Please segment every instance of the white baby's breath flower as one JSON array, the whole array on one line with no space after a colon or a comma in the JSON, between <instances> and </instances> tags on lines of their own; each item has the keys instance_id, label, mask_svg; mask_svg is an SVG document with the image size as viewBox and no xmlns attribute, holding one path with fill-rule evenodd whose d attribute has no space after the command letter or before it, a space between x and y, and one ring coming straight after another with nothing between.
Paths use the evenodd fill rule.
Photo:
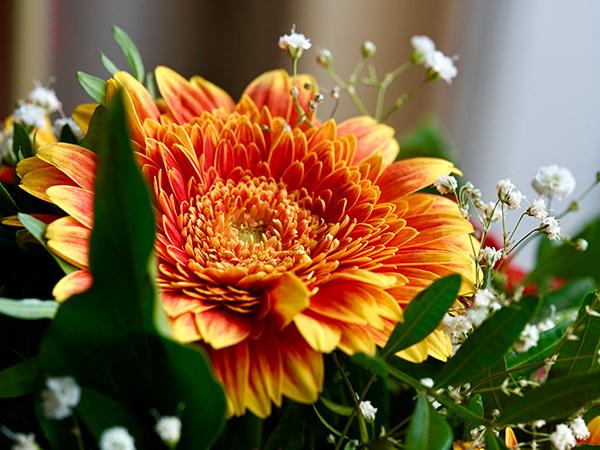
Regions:
<instances>
[{"instance_id":1,"label":"white baby's breath flower","mask_svg":"<svg viewBox=\"0 0 600 450\"><path fill-rule=\"evenodd\" d=\"M55 120L53 124L53 132L56 137L60 137L61 132L65 125L68 125L75 136L79 141L84 137L82 131L75 121L72 118L62 117Z\"/></svg>"},{"instance_id":2,"label":"white baby's breath flower","mask_svg":"<svg viewBox=\"0 0 600 450\"><path fill-rule=\"evenodd\" d=\"M329 49L323 48L318 54L316 60L318 64L322 67L327 68L331 66L333 60L333 56L331 51Z\"/></svg>"},{"instance_id":3,"label":"white baby's breath flower","mask_svg":"<svg viewBox=\"0 0 600 450\"><path fill-rule=\"evenodd\" d=\"M575 447L577 443L575 437L570 429L567 425L563 424L558 424L554 432L550 436L550 441L555 450L569 450Z\"/></svg>"},{"instance_id":4,"label":"white baby's breath flower","mask_svg":"<svg viewBox=\"0 0 600 450\"><path fill-rule=\"evenodd\" d=\"M334 434L331 433L327 435L326 440L329 444L335 444L336 442L336 438Z\"/></svg>"},{"instance_id":5,"label":"white baby's breath flower","mask_svg":"<svg viewBox=\"0 0 600 450\"><path fill-rule=\"evenodd\" d=\"M496 205L495 202L489 202L487 203L482 203L478 205L478 209L481 211L486 222L490 222L491 223L500 221L501 217L501 208Z\"/></svg>"},{"instance_id":6,"label":"white baby's breath flower","mask_svg":"<svg viewBox=\"0 0 600 450\"><path fill-rule=\"evenodd\" d=\"M575 188L576 182L571 172L566 168L555 165L548 165L540 168L537 172L532 183L533 187L539 195L543 195L551 199L562 200L562 198L571 195Z\"/></svg>"},{"instance_id":7,"label":"white baby's breath flower","mask_svg":"<svg viewBox=\"0 0 600 450\"><path fill-rule=\"evenodd\" d=\"M420 384L424 386L424 387L431 388L434 386L434 381L432 378L428 377L420 379Z\"/></svg>"},{"instance_id":8,"label":"white baby's breath flower","mask_svg":"<svg viewBox=\"0 0 600 450\"><path fill-rule=\"evenodd\" d=\"M425 66L429 68L434 74L438 76L449 84L450 84L452 80L457 74L457 69L454 63L453 59L441 52L436 50L431 54L425 56Z\"/></svg>"},{"instance_id":9,"label":"white baby's breath flower","mask_svg":"<svg viewBox=\"0 0 600 450\"><path fill-rule=\"evenodd\" d=\"M587 250L589 244L588 241L582 238L579 238L574 241L574 246L577 251L583 252Z\"/></svg>"},{"instance_id":10,"label":"white baby's breath flower","mask_svg":"<svg viewBox=\"0 0 600 450\"><path fill-rule=\"evenodd\" d=\"M570 428L574 435L578 440L582 440L586 439L590 436L590 432L583 418L579 416L574 419L569 425Z\"/></svg>"},{"instance_id":11,"label":"white baby's breath flower","mask_svg":"<svg viewBox=\"0 0 600 450\"><path fill-rule=\"evenodd\" d=\"M100 450L136 450L134 439L129 433L126 428L117 426L105 430L101 435L99 444Z\"/></svg>"},{"instance_id":12,"label":"white baby's breath flower","mask_svg":"<svg viewBox=\"0 0 600 450\"><path fill-rule=\"evenodd\" d=\"M494 247L485 247L480 250L479 256L479 260L484 263L488 267L492 267L501 259L502 255L502 249L498 250Z\"/></svg>"},{"instance_id":13,"label":"white baby's breath flower","mask_svg":"<svg viewBox=\"0 0 600 450\"><path fill-rule=\"evenodd\" d=\"M503 179L499 180L496 186L497 195L499 200L507 205L509 209L513 210L520 208L522 201L525 200L525 196L521 192L517 190L515 186L510 179Z\"/></svg>"},{"instance_id":14,"label":"white baby's breath flower","mask_svg":"<svg viewBox=\"0 0 600 450\"><path fill-rule=\"evenodd\" d=\"M520 338L514 345L515 350L518 352L525 352L531 348L535 347L539 340L539 331L537 326L531 324L527 324L521 333Z\"/></svg>"},{"instance_id":15,"label":"white baby's breath flower","mask_svg":"<svg viewBox=\"0 0 600 450\"><path fill-rule=\"evenodd\" d=\"M436 50L435 44L432 39L427 36L421 35L416 35L411 38L411 44L414 50L414 58L417 63L423 62L431 56Z\"/></svg>"},{"instance_id":16,"label":"white baby's breath flower","mask_svg":"<svg viewBox=\"0 0 600 450\"><path fill-rule=\"evenodd\" d=\"M15 121L20 122L30 127L41 128L45 127L46 115L46 110L42 107L38 105L32 103L20 102L16 110L14 111L13 116Z\"/></svg>"},{"instance_id":17,"label":"white baby's breath flower","mask_svg":"<svg viewBox=\"0 0 600 450\"><path fill-rule=\"evenodd\" d=\"M526 213L529 216L542 220L546 218L548 214L546 207L546 201L543 199L536 199L527 210Z\"/></svg>"},{"instance_id":18,"label":"white baby's breath flower","mask_svg":"<svg viewBox=\"0 0 600 450\"><path fill-rule=\"evenodd\" d=\"M11 126L10 131L6 129L0 132L0 163L7 157L12 153L13 145L13 132Z\"/></svg>"},{"instance_id":19,"label":"white baby's breath flower","mask_svg":"<svg viewBox=\"0 0 600 450\"><path fill-rule=\"evenodd\" d=\"M279 38L278 44L280 48L288 53L292 59L297 59L302 55L303 51L311 48L311 42L304 34L296 33L295 26L293 26L289 35L284 35Z\"/></svg>"},{"instance_id":20,"label":"white baby's breath flower","mask_svg":"<svg viewBox=\"0 0 600 450\"><path fill-rule=\"evenodd\" d=\"M442 320L442 324L444 331L450 338L453 344L458 344L465 338L469 331L473 329L473 325L468 317L464 314L453 316L447 313Z\"/></svg>"},{"instance_id":21,"label":"white baby's breath flower","mask_svg":"<svg viewBox=\"0 0 600 450\"><path fill-rule=\"evenodd\" d=\"M375 418L378 408L374 407L371 403L370 401L361 401L359 404L359 408L363 417L364 417L365 421L370 422L374 422Z\"/></svg>"},{"instance_id":22,"label":"white baby's breath flower","mask_svg":"<svg viewBox=\"0 0 600 450\"><path fill-rule=\"evenodd\" d=\"M491 289L487 288L485 289L480 289L476 291L474 298L474 302L473 306L476 307L485 308L489 307L491 303L497 300L497 294Z\"/></svg>"},{"instance_id":23,"label":"white baby's breath flower","mask_svg":"<svg viewBox=\"0 0 600 450\"><path fill-rule=\"evenodd\" d=\"M453 192L457 188L458 184L456 178L450 175L445 175L437 178L433 185L437 189L440 194L447 194Z\"/></svg>"},{"instance_id":24,"label":"white baby's breath flower","mask_svg":"<svg viewBox=\"0 0 600 450\"><path fill-rule=\"evenodd\" d=\"M549 216L542 220L542 222L538 230L547 235L550 240L556 240L560 239L561 228L558 221L555 217Z\"/></svg>"},{"instance_id":25,"label":"white baby's breath flower","mask_svg":"<svg viewBox=\"0 0 600 450\"><path fill-rule=\"evenodd\" d=\"M11 447L11 450L39 450L40 448L36 441L34 433L22 434L24 433L15 433L10 436L12 437L14 443Z\"/></svg>"},{"instance_id":26,"label":"white baby's breath flower","mask_svg":"<svg viewBox=\"0 0 600 450\"><path fill-rule=\"evenodd\" d=\"M58 99L54 90L48 88L43 86L38 80L34 84L35 87L31 90L27 98L32 102L42 107L49 113L59 111L62 107L62 103Z\"/></svg>"},{"instance_id":27,"label":"white baby's breath flower","mask_svg":"<svg viewBox=\"0 0 600 450\"><path fill-rule=\"evenodd\" d=\"M41 392L43 401L42 405L45 416L50 419L61 420L71 415L73 410L79 403L81 395L81 389L73 377L65 377L48 378L46 382L47 389Z\"/></svg>"},{"instance_id":28,"label":"white baby's breath flower","mask_svg":"<svg viewBox=\"0 0 600 450\"><path fill-rule=\"evenodd\" d=\"M544 332L549 330L555 327L556 325L554 321L549 318L537 324L537 329L538 327L539 332Z\"/></svg>"},{"instance_id":29,"label":"white baby's breath flower","mask_svg":"<svg viewBox=\"0 0 600 450\"><path fill-rule=\"evenodd\" d=\"M175 446L179 441L181 437L181 433L182 423L179 417L171 416L164 416L159 418L154 428L155 431L159 436L163 442L169 446Z\"/></svg>"},{"instance_id":30,"label":"white baby's breath flower","mask_svg":"<svg viewBox=\"0 0 600 450\"><path fill-rule=\"evenodd\" d=\"M544 420L537 420L533 422L533 424L534 428L538 429L543 427L546 423L546 421Z\"/></svg>"}]
</instances>

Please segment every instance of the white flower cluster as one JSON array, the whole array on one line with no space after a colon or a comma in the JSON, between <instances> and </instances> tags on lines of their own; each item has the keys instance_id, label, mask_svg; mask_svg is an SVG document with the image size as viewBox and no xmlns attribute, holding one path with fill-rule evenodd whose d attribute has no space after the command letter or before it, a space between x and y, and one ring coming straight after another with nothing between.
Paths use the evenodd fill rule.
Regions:
<instances>
[{"instance_id":1,"label":"white flower cluster","mask_svg":"<svg viewBox=\"0 0 600 450\"><path fill-rule=\"evenodd\" d=\"M495 247L491 247L487 246L480 250L479 257L479 261L483 263L487 268L493 268L496 263L502 258L503 254L502 249L497 250Z\"/></svg>"},{"instance_id":2,"label":"white flower cluster","mask_svg":"<svg viewBox=\"0 0 600 450\"><path fill-rule=\"evenodd\" d=\"M458 185L456 178L450 175L444 175L446 176L441 176L434 181L434 186L440 194L444 195L450 193L454 192Z\"/></svg>"},{"instance_id":3,"label":"white flower cluster","mask_svg":"<svg viewBox=\"0 0 600 450\"><path fill-rule=\"evenodd\" d=\"M479 202L476 207L482 212L483 218L486 223L491 223L500 221L502 216L501 212L501 208L500 208L493 202Z\"/></svg>"},{"instance_id":4,"label":"white flower cluster","mask_svg":"<svg viewBox=\"0 0 600 450\"><path fill-rule=\"evenodd\" d=\"M173 416L163 416L158 419L154 429L161 439L167 446L172 447L176 445L179 441L181 437L182 422L179 417Z\"/></svg>"},{"instance_id":5,"label":"white flower cluster","mask_svg":"<svg viewBox=\"0 0 600 450\"><path fill-rule=\"evenodd\" d=\"M499 201L509 206L507 207L512 210L519 209L523 200L525 200L525 195L517 189L510 179L503 179L497 182L496 189Z\"/></svg>"},{"instance_id":6,"label":"white flower cluster","mask_svg":"<svg viewBox=\"0 0 600 450\"><path fill-rule=\"evenodd\" d=\"M539 330L537 326L531 324L527 324L523 330L518 341L514 345L514 349L519 353L528 351L531 348L535 347L539 340L540 334Z\"/></svg>"},{"instance_id":7,"label":"white flower cluster","mask_svg":"<svg viewBox=\"0 0 600 450\"><path fill-rule=\"evenodd\" d=\"M537 199L533 201L533 202L527 210L526 213L529 216L542 220L546 218L548 214L546 207L546 201L543 199Z\"/></svg>"},{"instance_id":8,"label":"white flower cluster","mask_svg":"<svg viewBox=\"0 0 600 450\"><path fill-rule=\"evenodd\" d=\"M412 36L411 41L414 50L413 55L413 61L417 64L421 64L431 71L431 73L450 84L452 80L457 74L457 69L452 58L447 56L442 52L436 49L434 42L428 36Z\"/></svg>"},{"instance_id":9,"label":"white flower cluster","mask_svg":"<svg viewBox=\"0 0 600 450\"><path fill-rule=\"evenodd\" d=\"M46 116L46 110L42 107L38 105L21 101L14 112L13 117L15 121L20 122L29 127L42 128L45 126Z\"/></svg>"},{"instance_id":10,"label":"white flower cluster","mask_svg":"<svg viewBox=\"0 0 600 450\"><path fill-rule=\"evenodd\" d=\"M14 444L11 446L11 450L39 450L40 448L36 441L35 436L33 433L24 434L20 433L16 433L11 436L13 440Z\"/></svg>"},{"instance_id":11,"label":"white flower cluster","mask_svg":"<svg viewBox=\"0 0 600 450\"><path fill-rule=\"evenodd\" d=\"M539 195L544 196L550 199L555 199L559 201L565 197L571 195L575 188L576 182L571 172L566 168L556 165L548 165L540 168L537 172L532 183L532 186Z\"/></svg>"},{"instance_id":12,"label":"white flower cluster","mask_svg":"<svg viewBox=\"0 0 600 450\"><path fill-rule=\"evenodd\" d=\"M304 34L296 33L294 24L291 29L290 35L282 35L279 39L278 44L281 49L287 52L289 56L293 59L298 59L302 54L304 50L310 49L312 45L310 41Z\"/></svg>"},{"instance_id":13,"label":"white flower cluster","mask_svg":"<svg viewBox=\"0 0 600 450\"><path fill-rule=\"evenodd\" d=\"M556 240L560 239L561 229L558 220L554 217L550 217L543 219L539 228L539 231L547 235L548 239L552 240Z\"/></svg>"},{"instance_id":14,"label":"white flower cluster","mask_svg":"<svg viewBox=\"0 0 600 450\"><path fill-rule=\"evenodd\" d=\"M136 450L134 439L125 428L116 426L105 430L101 435L99 445L100 450Z\"/></svg>"},{"instance_id":15,"label":"white flower cluster","mask_svg":"<svg viewBox=\"0 0 600 450\"><path fill-rule=\"evenodd\" d=\"M56 95L55 91L44 86L38 81L36 81L33 88L28 95L27 99L19 101L17 107L13 113L14 120L20 122L29 127L42 128L46 125L46 119L48 115L61 110L62 106Z\"/></svg>"},{"instance_id":16,"label":"white flower cluster","mask_svg":"<svg viewBox=\"0 0 600 450\"><path fill-rule=\"evenodd\" d=\"M81 395L81 389L73 377L66 377L48 378L46 382L47 389L42 392L43 405L42 405L45 416L50 419L61 420L71 415L74 409L79 403Z\"/></svg>"},{"instance_id":17,"label":"white flower cluster","mask_svg":"<svg viewBox=\"0 0 600 450\"><path fill-rule=\"evenodd\" d=\"M30 92L27 98L33 103L42 107L49 113L60 111L62 107L62 104L59 100L54 90L48 88L43 86L39 81L34 82L34 88Z\"/></svg>"},{"instance_id":18,"label":"white flower cluster","mask_svg":"<svg viewBox=\"0 0 600 450\"><path fill-rule=\"evenodd\" d=\"M573 448L577 445L577 439L585 439L589 437L590 433L585 423L581 417L578 417L572 421L569 426L561 423L557 425L554 432L550 434L550 441L554 449L559 450L569 450Z\"/></svg>"}]
</instances>

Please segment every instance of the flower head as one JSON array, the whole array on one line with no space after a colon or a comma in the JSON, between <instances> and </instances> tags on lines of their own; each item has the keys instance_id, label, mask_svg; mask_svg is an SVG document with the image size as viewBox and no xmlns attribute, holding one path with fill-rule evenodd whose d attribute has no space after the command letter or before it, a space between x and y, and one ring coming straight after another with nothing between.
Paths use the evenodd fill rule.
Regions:
<instances>
[{"instance_id":1,"label":"flower head","mask_svg":"<svg viewBox=\"0 0 600 450\"><path fill-rule=\"evenodd\" d=\"M373 41L367 40L362 43L361 48L361 53L364 59L368 58L372 56L376 53L376 45L372 42Z\"/></svg>"},{"instance_id":2,"label":"flower head","mask_svg":"<svg viewBox=\"0 0 600 450\"><path fill-rule=\"evenodd\" d=\"M181 437L181 431L182 425L181 421L178 417L172 416L165 416L159 418L155 426L154 430L159 436L163 442L169 446L175 446L179 441Z\"/></svg>"},{"instance_id":3,"label":"flower head","mask_svg":"<svg viewBox=\"0 0 600 450\"><path fill-rule=\"evenodd\" d=\"M539 228L539 231L547 235L550 240L556 240L560 239L560 235L561 231L560 225L558 221L555 217L549 216L542 220L542 222Z\"/></svg>"},{"instance_id":4,"label":"flower head","mask_svg":"<svg viewBox=\"0 0 600 450\"><path fill-rule=\"evenodd\" d=\"M487 267L493 267L502 257L502 249L497 250L493 247L485 247L480 250L479 259L480 261L484 262Z\"/></svg>"},{"instance_id":5,"label":"flower head","mask_svg":"<svg viewBox=\"0 0 600 450\"><path fill-rule=\"evenodd\" d=\"M579 416L572 420L569 426L574 435L577 440L584 440L590 437L590 432L583 418Z\"/></svg>"},{"instance_id":6,"label":"flower head","mask_svg":"<svg viewBox=\"0 0 600 450\"><path fill-rule=\"evenodd\" d=\"M21 122L27 126L38 128L44 128L46 121L46 111L43 107L33 103L20 102L13 115L15 121Z\"/></svg>"},{"instance_id":7,"label":"flower head","mask_svg":"<svg viewBox=\"0 0 600 450\"><path fill-rule=\"evenodd\" d=\"M565 197L571 195L575 188L576 182L571 172L566 168L555 165L548 165L540 168L536 174L532 183L533 187L539 195L545 196L551 199L561 200Z\"/></svg>"},{"instance_id":8,"label":"flower head","mask_svg":"<svg viewBox=\"0 0 600 450\"><path fill-rule=\"evenodd\" d=\"M546 207L546 201L543 199L536 199L527 210L526 214L532 217L542 220L546 218L548 214Z\"/></svg>"},{"instance_id":9,"label":"flower head","mask_svg":"<svg viewBox=\"0 0 600 450\"><path fill-rule=\"evenodd\" d=\"M452 80L457 74L457 69L452 58L439 51L437 50L430 55L426 55L425 60L425 64L435 76L440 78L450 84Z\"/></svg>"},{"instance_id":10,"label":"flower head","mask_svg":"<svg viewBox=\"0 0 600 450\"><path fill-rule=\"evenodd\" d=\"M537 345L540 336L538 327L531 324L527 324L521 333L520 338L514 346L515 350L518 352L525 352Z\"/></svg>"},{"instance_id":11,"label":"flower head","mask_svg":"<svg viewBox=\"0 0 600 450\"><path fill-rule=\"evenodd\" d=\"M557 450L569 450L575 447L577 443L572 431L567 425L563 424L558 424L554 432L550 436L550 441L553 447Z\"/></svg>"},{"instance_id":12,"label":"flower head","mask_svg":"<svg viewBox=\"0 0 600 450\"><path fill-rule=\"evenodd\" d=\"M317 63L324 68L327 68L331 66L333 60L333 56L331 51L330 50L325 48L320 51L317 56Z\"/></svg>"},{"instance_id":13,"label":"flower head","mask_svg":"<svg viewBox=\"0 0 600 450\"><path fill-rule=\"evenodd\" d=\"M378 410L378 408L374 407L371 403L370 401L362 401L359 403L359 407L360 411L366 422L373 422L375 419L376 414Z\"/></svg>"},{"instance_id":14,"label":"flower head","mask_svg":"<svg viewBox=\"0 0 600 450\"><path fill-rule=\"evenodd\" d=\"M501 202L506 204L508 208L512 210L520 208L522 201L525 200L525 196L517 189L510 179L505 179L498 181L496 188L498 198Z\"/></svg>"},{"instance_id":15,"label":"flower head","mask_svg":"<svg viewBox=\"0 0 600 450\"><path fill-rule=\"evenodd\" d=\"M81 395L81 389L73 377L59 377L57 378L48 378L46 382L47 389L42 392L44 414L51 419L61 420L71 415L73 410L79 403Z\"/></svg>"},{"instance_id":16,"label":"flower head","mask_svg":"<svg viewBox=\"0 0 600 450\"><path fill-rule=\"evenodd\" d=\"M477 205L479 210L482 212L484 220L488 223L491 223L500 221L502 216L501 208L497 206L495 202L488 202L486 203L481 203Z\"/></svg>"},{"instance_id":17,"label":"flower head","mask_svg":"<svg viewBox=\"0 0 600 450\"><path fill-rule=\"evenodd\" d=\"M20 433L15 433L12 437L14 443L11 447L11 450L39 450L40 448L36 441L35 436L33 433L24 434Z\"/></svg>"},{"instance_id":18,"label":"flower head","mask_svg":"<svg viewBox=\"0 0 600 450\"><path fill-rule=\"evenodd\" d=\"M472 225L460 215L456 203L444 197L418 192L442 176L456 171L449 162L430 157L393 162L399 149L391 128L365 117L321 123L308 111L313 127L301 120L290 91L294 85L298 90L298 103L306 110L318 91L314 78L299 74L295 82L284 70L263 74L248 87L237 105L224 91L198 76L188 81L167 67L158 67L155 77L162 97L160 110L142 85L127 73L119 72L107 85L109 100L119 86L124 88L133 145L156 205L157 227L156 232L157 282L174 337L183 343L195 343L205 349L227 396L229 414L242 415L247 409L264 418L286 397L305 404L316 401L323 384L323 354L339 349L347 353L374 353L377 345L383 346L401 317L403 306L436 278L458 271L463 277L462 295L472 291L475 272L470 258ZM92 282L88 269L88 243L93 221L92 212L96 154L80 146L56 144L39 148L35 157L22 161L17 168L25 190L62 208L68 215L48 224L48 247L80 269L59 281L53 292L60 301L87 288ZM452 352L450 341L441 330L399 355L417 362L430 356L445 360Z\"/></svg>"},{"instance_id":19,"label":"flower head","mask_svg":"<svg viewBox=\"0 0 600 450\"><path fill-rule=\"evenodd\" d=\"M50 113L58 111L62 108L62 103L58 99L54 90L45 87L38 82L36 82L34 88L30 92L27 99L45 109L47 113Z\"/></svg>"},{"instance_id":20,"label":"flower head","mask_svg":"<svg viewBox=\"0 0 600 450\"><path fill-rule=\"evenodd\" d=\"M435 44L432 39L427 36L421 35L416 35L411 38L411 44L414 50L414 59L418 62L424 62L430 58L436 50Z\"/></svg>"},{"instance_id":21,"label":"flower head","mask_svg":"<svg viewBox=\"0 0 600 450\"><path fill-rule=\"evenodd\" d=\"M99 445L100 450L136 450L134 438L131 436L126 428L116 426L118 427L113 427L106 430L101 434Z\"/></svg>"},{"instance_id":22,"label":"flower head","mask_svg":"<svg viewBox=\"0 0 600 450\"><path fill-rule=\"evenodd\" d=\"M440 194L447 194L453 192L458 187L458 183L455 177L450 175L440 176L434 183L434 186Z\"/></svg>"},{"instance_id":23,"label":"flower head","mask_svg":"<svg viewBox=\"0 0 600 450\"><path fill-rule=\"evenodd\" d=\"M284 35L279 38L278 44L280 48L288 53L292 59L298 59L302 54L304 50L310 49L312 45L310 41L304 34L296 33L295 30L295 26L293 26L289 35Z\"/></svg>"},{"instance_id":24,"label":"flower head","mask_svg":"<svg viewBox=\"0 0 600 450\"><path fill-rule=\"evenodd\" d=\"M577 251L581 252L585 252L587 249L589 245L588 241L582 238L579 238L574 241L574 246Z\"/></svg>"}]
</instances>

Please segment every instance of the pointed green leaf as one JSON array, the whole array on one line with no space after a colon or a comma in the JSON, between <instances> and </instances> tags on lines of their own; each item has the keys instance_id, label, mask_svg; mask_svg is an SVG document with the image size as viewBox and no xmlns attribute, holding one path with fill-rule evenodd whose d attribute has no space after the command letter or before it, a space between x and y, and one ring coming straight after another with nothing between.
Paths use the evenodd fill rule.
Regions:
<instances>
[{"instance_id":1,"label":"pointed green leaf","mask_svg":"<svg viewBox=\"0 0 600 450\"><path fill-rule=\"evenodd\" d=\"M485 450L506 450L506 446L494 432L494 431L488 428L485 432Z\"/></svg>"},{"instance_id":2,"label":"pointed green leaf","mask_svg":"<svg viewBox=\"0 0 600 450\"><path fill-rule=\"evenodd\" d=\"M325 407L336 414L344 416L350 416L354 410L352 406L341 405L333 401L321 396L319 400L325 405Z\"/></svg>"},{"instance_id":3,"label":"pointed green leaf","mask_svg":"<svg viewBox=\"0 0 600 450\"><path fill-rule=\"evenodd\" d=\"M18 213L18 208L14 200L1 182L0 184L0 217L4 217L13 215Z\"/></svg>"},{"instance_id":4,"label":"pointed green leaf","mask_svg":"<svg viewBox=\"0 0 600 450\"><path fill-rule=\"evenodd\" d=\"M22 299L18 300L14 299L0 298L0 314L15 318L28 320L53 319L55 315L59 305L56 301L52 300L26 299Z\"/></svg>"},{"instance_id":5,"label":"pointed green leaf","mask_svg":"<svg viewBox=\"0 0 600 450\"><path fill-rule=\"evenodd\" d=\"M444 367L436 380L436 386L443 387L450 385L458 385L485 369L493 365L500 360L518 338L526 324L532 319L539 301L534 298L524 298L519 302L496 312L477 329L463 344L457 352Z\"/></svg>"},{"instance_id":6,"label":"pointed green leaf","mask_svg":"<svg viewBox=\"0 0 600 450\"><path fill-rule=\"evenodd\" d=\"M475 394L469 401L467 408L478 416L482 418L484 417L484 413L483 400L481 394ZM464 432L464 437L468 439L470 436L470 431L477 427L480 423L466 419L465 423Z\"/></svg>"},{"instance_id":7,"label":"pointed green leaf","mask_svg":"<svg viewBox=\"0 0 600 450\"><path fill-rule=\"evenodd\" d=\"M451 275L434 282L424 291L411 301L404 312L404 321L397 324L382 352L384 357L395 353L421 341L434 331L456 299L462 281L459 275Z\"/></svg>"},{"instance_id":8,"label":"pointed green leaf","mask_svg":"<svg viewBox=\"0 0 600 450\"><path fill-rule=\"evenodd\" d=\"M70 144L79 145L79 140L71 128L70 124L65 124L61 129L59 138L60 142L68 143Z\"/></svg>"},{"instance_id":9,"label":"pointed green leaf","mask_svg":"<svg viewBox=\"0 0 600 450\"><path fill-rule=\"evenodd\" d=\"M131 68L136 79L142 83L145 81L145 71L143 61L137 48L133 41L126 32L117 26L113 26L113 37L123 52Z\"/></svg>"},{"instance_id":10,"label":"pointed green leaf","mask_svg":"<svg viewBox=\"0 0 600 450\"><path fill-rule=\"evenodd\" d=\"M65 274L68 274L79 269L65 261L53 252L48 249L45 236L47 225L43 222L30 215L23 213L19 213L18 216L20 222L25 228L48 252L58 264Z\"/></svg>"},{"instance_id":11,"label":"pointed green leaf","mask_svg":"<svg viewBox=\"0 0 600 450\"><path fill-rule=\"evenodd\" d=\"M90 97L98 103L101 104L104 102L106 93L106 85L105 80L95 76L86 73L81 71L77 71L77 77L79 82L82 87Z\"/></svg>"},{"instance_id":12,"label":"pointed green leaf","mask_svg":"<svg viewBox=\"0 0 600 450\"><path fill-rule=\"evenodd\" d=\"M103 53L101 53L101 59L102 63L107 71L108 71L110 75L112 75L119 71L118 67Z\"/></svg>"},{"instance_id":13,"label":"pointed green leaf","mask_svg":"<svg viewBox=\"0 0 600 450\"><path fill-rule=\"evenodd\" d=\"M452 430L445 420L431 405L426 396L419 394L415 409L411 419L406 438L405 445L405 450L445 450L451 447L453 440L453 435Z\"/></svg>"},{"instance_id":14,"label":"pointed green leaf","mask_svg":"<svg viewBox=\"0 0 600 450\"><path fill-rule=\"evenodd\" d=\"M16 155L20 155L20 160L29 157L34 156L34 152L33 145L29 136L29 134L23 125L16 121L13 125L13 153Z\"/></svg>"},{"instance_id":15,"label":"pointed green leaf","mask_svg":"<svg viewBox=\"0 0 600 450\"><path fill-rule=\"evenodd\" d=\"M8 398L17 397L31 393L35 388L39 378L39 367L37 358L32 358L13 366L0 371L0 398Z\"/></svg>"},{"instance_id":16,"label":"pointed green leaf","mask_svg":"<svg viewBox=\"0 0 600 450\"><path fill-rule=\"evenodd\" d=\"M523 397L516 398L506 406L496 423L501 426L513 424L530 422L534 420L557 420L568 416L587 404L600 399L600 370L595 373L570 376L548 381L540 387L525 392Z\"/></svg>"}]
</instances>

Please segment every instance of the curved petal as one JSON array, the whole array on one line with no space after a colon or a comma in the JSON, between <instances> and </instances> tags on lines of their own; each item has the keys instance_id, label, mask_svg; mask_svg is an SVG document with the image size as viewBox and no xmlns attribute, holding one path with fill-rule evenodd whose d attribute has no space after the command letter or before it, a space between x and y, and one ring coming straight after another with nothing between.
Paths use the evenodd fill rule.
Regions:
<instances>
[{"instance_id":1,"label":"curved petal","mask_svg":"<svg viewBox=\"0 0 600 450\"><path fill-rule=\"evenodd\" d=\"M190 83L201 91L212 105L211 109L223 108L231 112L235 107L235 103L228 93L221 88L200 76L193 76L190 81Z\"/></svg>"},{"instance_id":2,"label":"curved petal","mask_svg":"<svg viewBox=\"0 0 600 450\"><path fill-rule=\"evenodd\" d=\"M76 294L82 293L90 288L93 282L93 278L89 272L82 270L72 272L61 279L55 286L52 293L55 299L59 302L61 302Z\"/></svg>"},{"instance_id":3,"label":"curved petal","mask_svg":"<svg viewBox=\"0 0 600 450\"><path fill-rule=\"evenodd\" d=\"M248 346L248 342L244 341L237 345L219 350L208 350L215 372L217 376L224 386L228 405L228 416L233 415L239 416L244 414L247 406L247 398L248 380L250 368L250 358Z\"/></svg>"},{"instance_id":4,"label":"curved petal","mask_svg":"<svg viewBox=\"0 0 600 450\"><path fill-rule=\"evenodd\" d=\"M75 145L63 143L51 144L39 148L36 155L42 160L54 166L74 181L81 187L89 191L93 191L97 164L97 155L86 148Z\"/></svg>"},{"instance_id":5,"label":"curved petal","mask_svg":"<svg viewBox=\"0 0 600 450\"><path fill-rule=\"evenodd\" d=\"M46 190L47 194L50 200L83 225L92 229L93 221L93 193L80 188L79 187L54 185Z\"/></svg>"},{"instance_id":6,"label":"curved petal","mask_svg":"<svg viewBox=\"0 0 600 450\"><path fill-rule=\"evenodd\" d=\"M270 312L274 319L277 326L281 329L287 326L293 320L295 316L306 308L309 304L310 293L304 283L295 275L291 273L284 273L277 281L274 287L268 293L268 298L271 308Z\"/></svg>"},{"instance_id":7,"label":"curved petal","mask_svg":"<svg viewBox=\"0 0 600 450\"><path fill-rule=\"evenodd\" d=\"M361 116L353 118L347 120L338 125L338 136L344 136L350 134L355 135L357 142L356 147L356 151L353 163L358 163L366 159L375 153L381 153L385 167L394 161L399 151L399 144L394 138L395 130L387 125L379 123L371 117L367 116Z\"/></svg>"},{"instance_id":8,"label":"curved petal","mask_svg":"<svg viewBox=\"0 0 600 450\"><path fill-rule=\"evenodd\" d=\"M91 230L83 226L71 217L67 216L56 220L47 226L46 233L47 243L50 250L68 262L82 269L87 269L89 262L89 245Z\"/></svg>"},{"instance_id":9,"label":"curved petal","mask_svg":"<svg viewBox=\"0 0 600 450\"><path fill-rule=\"evenodd\" d=\"M88 132L90 122L93 114L98 105L94 103L87 103L83 104L80 104L75 107L72 114L72 118L82 131L84 135Z\"/></svg>"},{"instance_id":10,"label":"curved petal","mask_svg":"<svg viewBox=\"0 0 600 450\"><path fill-rule=\"evenodd\" d=\"M418 158L413 158L396 162L386 168L377 181L382 192L380 201L393 201L399 198L420 190L431 185L441 176L453 173L460 174L459 170L455 168L451 162L441 159L435 158L422 157Z\"/></svg>"},{"instance_id":11,"label":"curved petal","mask_svg":"<svg viewBox=\"0 0 600 450\"><path fill-rule=\"evenodd\" d=\"M236 345L243 341L249 336L252 329L252 325L250 321L241 314L228 311L223 308L215 308L198 313L195 318L197 327L201 336L202 340L216 350Z\"/></svg>"},{"instance_id":12,"label":"curved petal","mask_svg":"<svg viewBox=\"0 0 600 450\"><path fill-rule=\"evenodd\" d=\"M48 166L38 169L29 171L23 177L19 186L21 188L30 194L45 201L53 202L47 192L50 189L57 186L66 187L74 187L75 183L68 177L60 171L51 165L46 165Z\"/></svg>"},{"instance_id":13,"label":"curved petal","mask_svg":"<svg viewBox=\"0 0 600 450\"><path fill-rule=\"evenodd\" d=\"M273 117L283 117L292 127L299 123L300 113L296 110L291 92L293 84L290 75L284 70L280 69L267 72L261 75L252 82L245 90L243 96L249 96L260 111L264 105L268 108ZM309 111L309 103L318 92L318 86L315 78L309 75L302 74L297 76L296 85L298 89L298 99L300 107L311 121L315 114Z\"/></svg>"},{"instance_id":14,"label":"curved petal","mask_svg":"<svg viewBox=\"0 0 600 450\"><path fill-rule=\"evenodd\" d=\"M160 113L152 97L143 85L129 73L124 71L121 71L114 74L114 78L117 82L119 86L123 88L128 95L134 112L142 125L146 118L150 118L156 120L160 117Z\"/></svg>"}]
</instances>

